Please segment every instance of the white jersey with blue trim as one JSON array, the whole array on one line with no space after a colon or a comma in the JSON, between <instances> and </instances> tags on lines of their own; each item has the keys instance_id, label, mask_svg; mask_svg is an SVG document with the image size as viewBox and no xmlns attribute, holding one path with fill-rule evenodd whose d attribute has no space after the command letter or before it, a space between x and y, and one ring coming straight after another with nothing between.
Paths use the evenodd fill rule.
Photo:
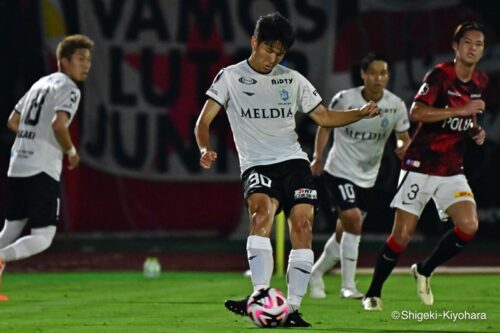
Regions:
<instances>
[{"instance_id":1,"label":"white jersey with blue trim","mask_svg":"<svg viewBox=\"0 0 500 333\"><path fill-rule=\"evenodd\" d=\"M246 60L220 70L206 94L210 98L225 108L231 127L239 157L241 173L253 166L273 164L293 159L301 159L308 160L308 156L302 149L298 141L295 116L296 112L310 113L323 101L311 83L297 71L278 65L268 74L259 73L252 68Z\"/></svg>"},{"instance_id":2,"label":"white jersey with blue trim","mask_svg":"<svg viewBox=\"0 0 500 333\"><path fill-rule=\"evenodd\" d=\"M403 132L409 130L409 122L407 109L405 103L397 96L384 88L382 99L376 103L383 115L363 120L341 127L335 128L333 145L329 152L325 165L325 171L334 176L350 180L359 187L368 188L374 186L378 174L385 145L392 132ZM332 99L330 108L347 110L360 107L367 103L362 94L363 86L338 92Z\"/></svg>"},{"instance_id":3,"label":"white jersey with blue trim","mask_svg":"<svg viewBox=\"0 0 500 333\"><path fill-rule=\"evenodd\" d=\"M80 97L80 90L72 80L65 74L60 71L43 77L33 84L29 91L19 100L14 109L20 114L19 130L11 150L11 154L8 177L29 177L44 172L59 182L62 168L62 161L63 153L53 131L52 124L57 111L68 112L70 123L78 108Z\"/></svg>"}]
</instances>

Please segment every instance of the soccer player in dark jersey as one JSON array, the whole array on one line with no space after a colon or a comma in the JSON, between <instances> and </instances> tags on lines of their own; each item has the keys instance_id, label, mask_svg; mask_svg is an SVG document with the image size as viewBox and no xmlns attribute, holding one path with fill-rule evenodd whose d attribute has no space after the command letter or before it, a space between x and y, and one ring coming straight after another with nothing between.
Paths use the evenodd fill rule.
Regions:
<instances>
[{"instance_id":1,"label":"soccer player in dark jersey","mask_svg":"<svg viewBox=\"0 0 500 333\"><path fill-rule=\"evenodd\" d=\"M478 221L474 196L463 173L463 157L466 140L472 139L477 145L482 145L485 139L485 131L477 125L476 114L483 112L485 104L482 98L488 79L485 74L475 69L476 65L483 55L486 44L484 26L475 22L467 22L458 26L453 37L452 46L456 56L453 62L439 64L425 76L424 81L414 100L410 113L410 119L419 123L410 145L403 159L398 191L390 206L395 208L395 220L392 232L379 252L371 284L362 303L366 311L382 311L381 293L383 284L392 271L414 232L419 217L427 202L432 198L441 216L449 216L456 227L444 235L430 256L411 267L411 273L417 282L417 294L422 302L427 305L432 305L434 300L429 280L435 268L460 252L467 243L473 239L478 227Z\"/></svg>"}]
</instances>

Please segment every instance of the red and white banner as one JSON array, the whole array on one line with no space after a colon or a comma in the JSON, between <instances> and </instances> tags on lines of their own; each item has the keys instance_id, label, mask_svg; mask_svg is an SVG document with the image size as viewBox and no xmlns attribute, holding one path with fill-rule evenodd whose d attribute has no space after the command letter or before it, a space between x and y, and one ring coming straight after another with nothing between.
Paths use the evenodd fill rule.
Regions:
<instances>
[{"instance_id":1,"label":"red and white banner","mask_svg":"<svg viewBox=\"0 0 500 333\"><path fill-rule=\"evenodd\" d=\"M333 35L333 2L320 0L267 2L237 1L96 1L79 1L80 31L92 37L96 43L94 52L92 73L85 85L84 107L81 148L83 161L94 168L111 174L140 179L186 181L235 181L239 179L238 159L225 115L221 114L212 126L212 145L220 156L214 169L202 172L198 164L199 154L193 133L194 123L205 100L204 94L216 73L223 67L248 57L250 53L250 40L256 19L261 15L277 10L289 18L297 31L296 43L285 59L291 67L297 68L321 90L325 83L325 64L330 64Z\"/></svg>"},{"instance_id":2,"label":"red and white banner","mask_svg":"<svg viewBox=\"0 0 500 333\"><path fill-rule=\"evenodd\" d=\"M79 31L95 40L91 74L84 86L83 101L80 113L80 149L83 165L77 172L66 174L69 220L67 228L74 231L109 230L166 230L170 232L211 232L228 233L236 227L241 216L246 216L237 156L225 113L220 113L212 125L212 145L219 155L214 170L202 171L198 165L199 155L193 132L195 121L206 99L204 95L217 72L223 67L246 58L250 55L250 39L258 16L277 10L290 19L297 32L296 43L286 56L287 64L303 73L321 91L324 87L330 70L332 43L334 39L334 1L310 0L297 1L169 0L138 0L122 1L100 0L82 0L77 2Z\"/></svg>"}]
</instances>

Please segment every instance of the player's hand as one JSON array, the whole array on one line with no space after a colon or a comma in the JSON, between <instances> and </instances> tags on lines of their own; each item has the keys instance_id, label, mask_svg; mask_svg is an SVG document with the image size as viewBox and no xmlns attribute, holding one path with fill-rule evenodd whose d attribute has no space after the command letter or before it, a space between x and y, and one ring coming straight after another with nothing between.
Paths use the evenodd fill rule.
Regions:
<instances>
[{"instance_id":1,"label":"player's hand","mask_svg":"<svg viewBox=\"0 0 500 333\"><path fill-rule=\"evenodd\" d=\"M74 154L76 155L70 156L68 154L68 161L69 163L68 168L69 170L73 170L78 167L78 166L80 162L80 157L78 153Z\"/></svg>"},{"instance_id":2,"label":"player's hand","mask_svg":"<svg viewBox=\"0 0 500 333\"><path fill-rule=\"evenodd\" d=\"M322 161L318 160L319 159L314 158L310 165L311 171L314 176L319 176L322 174L323 170L323 165Z\"/></svg>"},{"instance_id":3,"label":"player's hand","mask_svg":"<svg viewBox=\"0 0 500 333\"><path fill-rule=\"evenodd\" d=\"M478 145L482 145L484 142L486 137L486 133L485 131L482 127L478 126L479 127L474 127L470 129L469 130L469 135L471 135L473 141Z\"/></svg>"},{"instance_id":4,"label":"player's hand","mask_svg":"<svg viewBox=\"0 0 500 333\"><path fill-rule=\"evenodd\" d=\"M467 103L464 105L459 109L460 115L461 116L470 116L475 115L484 111L485 107L485 102L481 99L475 99L477 100L472 100Z\"/></svg>"},{"instance_id":5,"label":"player's hand","mask_svg":"<svg viewBox=\"0 0 500 333\"><path fill-rule=\"evenodd\" d=\"M403 160L404 155L408 147L408 143L407 145L405 145L403 140L397 140L397 146L394 152L399 159L402 160Z\"/></svg>"},{"instance_id":6,"label":"player's hand","mask_svg":"<svg viewBox=\"0 0 500 333\"><path fill-rule=\"evenodd\" d=\"M360 109L360 113L361 113L363 118L370 118L380 115L380 110L375 102L371 101L361 107Z\"/></svg>"},{"instance_id":7,"label":"player's hand","mask_svg":"<svg viewBox=\"0 0 500 333\"><path fill-rule=\"evenodd\" d=\"M217 153L213 151L207 150L202 150L200 160L200 165L202 168L207 169L211 168L212 164L216 161L217 157Z\"/></svg>"}]
</instances>

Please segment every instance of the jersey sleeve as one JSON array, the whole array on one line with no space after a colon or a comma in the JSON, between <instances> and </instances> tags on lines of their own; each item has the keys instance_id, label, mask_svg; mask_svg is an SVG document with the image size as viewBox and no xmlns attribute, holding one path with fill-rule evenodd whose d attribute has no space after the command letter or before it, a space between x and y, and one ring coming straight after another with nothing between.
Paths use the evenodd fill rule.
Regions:
<instances>
[{"instance_id":1,"label":"jersey sleeve","mask_svg":"<svg viewBox=\"0 0 500 333\"><path fill-rule=\"evenodd\" d=\"M223 107L227 107L226 106L229 100L229 93L227 79L228 74L223 68L216 76L210 87L206 93L207 96L215 101Z\"/></svg>"},{"instance_id":2,"label":"jersey sleeve","mask_svg":"<svg viewBox=\"0 0 500 333\"><path fill-rule=\"evenodd\" d=\"M443 84L445 81L445 73L441 69L435 68L425 75L424 81L416 95L413 101L418 101L430 106L434 105L436 100L443 88Z\"/></svg>"},{"instance_id":3,"label":"jersey sleeve","mask_svg":"<svg viewBox=\"0 0 500 333\"><path fill-rule=\"evenodd\" d=\"M330 110L331 109L344 109L344 91L341 91L339 92L333 96L328 106Z\"/></svg>"},{"instance_id":4,"label":"jersey sleeve","mask_svg":"<svg viewBox=\"0 0 500 333\"><path fill-rule=\"evenodd\" d=\"M404 132L408 130L410 126L407 108L405 103L403 102L405 101L400 100L400 105L397 111L397 118L395 127L395 131L398 132Z\"/></svg>"},{"instance_id":5,"label":"jersey sleeve","mask_svg":"<svg viewBox=\"0 0 500 333\"><path fill-rule=\"evenodd\" d=\"M299 83L299 99L298 103L300 111L307 114L315 109L319 105L323 102L321 97L315 88L306 78L299 74L297 78Z\"/></svg>"},{"instance_id":6,"label":"jersey sleeve","mask_svg":"<svg viewBox=\"0 0 500 333\"><path fill-rule=\"evenodd\" d=\"M17 113L21 114L25 106L28 94L29 94L29 92L28 90L23 96L17 103L15 106L13 111L17 112Z\"/></svg>"},{"instance_id":7,"label":"jersey sleeve","mask_svg":"<svg viewBox=\"0 0 500 333\"><path fill-rule=\"evenodd\" d=\"M76 86L68 84L64 84L56 88L55 97L54 111L66 111L70 116L70 120L76 114L80 100L81 94L80 96L80 91Z\"/></svg>"},{"instance_id":8,"label":"jersey sleeve","mask_svg":"<svg viewBox=\"0 0 500 333\"><path fill-rule=\"evenodd\" d=\"M473 75L473 78L472 78L474 82L483 92L484 93L485 92L489 82L489 78L487 74L481 71L476 70Z\"/></svg>"}]
</instances>

